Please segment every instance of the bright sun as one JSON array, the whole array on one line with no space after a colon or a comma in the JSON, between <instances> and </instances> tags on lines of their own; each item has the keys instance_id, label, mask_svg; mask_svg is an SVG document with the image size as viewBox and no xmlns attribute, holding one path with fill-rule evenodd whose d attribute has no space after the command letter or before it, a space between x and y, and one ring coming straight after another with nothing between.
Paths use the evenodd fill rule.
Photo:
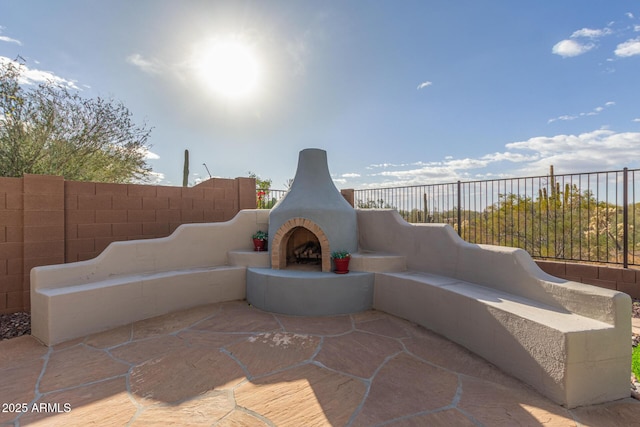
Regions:
<instances>
[{"instance_id":1,"label":"bright sun","mask_svg":"<svg viewBox=\"0 0 640 427\"><path fill-rule=\"evenodd\" d=\"M254 52L248 45L239 40L233 39L213 40L204 47L198 65L198 73L214 92L230 100L246 98L254 93L257 87L260 74L260 68Z\"/></svg>"}]
</instances>

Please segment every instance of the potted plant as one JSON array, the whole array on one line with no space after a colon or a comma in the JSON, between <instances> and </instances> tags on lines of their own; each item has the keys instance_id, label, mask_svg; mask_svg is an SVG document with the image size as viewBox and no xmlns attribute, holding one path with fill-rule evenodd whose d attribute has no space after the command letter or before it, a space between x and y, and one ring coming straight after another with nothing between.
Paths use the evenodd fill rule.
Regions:
<instances>
[{"instance_id":1,"label":"potted plant","mask_svg":"<svg viewBox=\"0 0 640 427\"><path fill-rule=\"evenodd\" d=\"M256 231L258 232L254 233L252 237L254 245L254 251L265 251L266 249L268 237L268 232L262 231Z\"/></svg>"},{"instance_id":2,"label":"potted plant","mask_svg":"<svg viewBox=\"0 0 640 427\"><path fill-rule=\"evenodd\" d=\"M335 268L334 272L337 274L345 274L349 272L349 263L351 256L349 252L345 250L340 250L330 253L335 265Z\"/></svg>"}]
</instances>

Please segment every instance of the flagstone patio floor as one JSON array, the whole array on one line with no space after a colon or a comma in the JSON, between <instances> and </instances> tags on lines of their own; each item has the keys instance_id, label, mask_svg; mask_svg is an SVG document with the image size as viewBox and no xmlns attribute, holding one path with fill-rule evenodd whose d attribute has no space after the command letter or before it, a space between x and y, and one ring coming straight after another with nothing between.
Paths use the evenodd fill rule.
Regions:
<instances>
[{"instance_id":1,"label":"flagstone patio floor","mask_svg":"<svg viewBox=\"0 0 640 427\"><path fill-rule=\"evenodd\" d=\"M382 312L370 311L356 314L318 318L291 317L263 312L241 301L199 307L143 321L47 348L29 335L0 342L0 425L19 426L159 426L426 426L633 426L640 421L640 402L630 398L606 404L566 410L474 354L428 330Z\"/></svg>"}]
</instances>

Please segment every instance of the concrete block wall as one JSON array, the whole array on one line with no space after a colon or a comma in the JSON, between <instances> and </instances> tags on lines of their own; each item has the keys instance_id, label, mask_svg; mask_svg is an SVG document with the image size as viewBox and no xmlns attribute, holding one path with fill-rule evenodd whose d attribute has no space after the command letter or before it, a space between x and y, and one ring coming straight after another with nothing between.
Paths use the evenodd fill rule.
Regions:
<instances>
[{"instance_id":1,"label":"concrete block wall","mask_svg":"<svg viewBox=\"0 0 640 427\"><path fill-rule=\"evenodd\" d=\"M18 311L23 305L24 294L23 289L23 251L24 243L23 231L23 180L18 178L0 178L0 313Z\"/></svg>"},{"instance_id":2,"label":"concrete block wall","mask_svg":"<svg viewBox=\"0 0 640 427\"><path fill-rule=\"evenodd\" d=\"M255 208L255 187L251 178L239 178L235 180L221 179L213 179L192 187L180 187L114 184L83 182L65 182L65 198L66 262L82 261L93 258L103 251L109 244L116 241L155 238L168 236L180 225L186 223L217 222L230 220L241 208Z\"/></svg>"},{"instance_id":3,"label":"concrete block wall","mask_svg":"<svg viewBox=\"0 0 640 427\"><path fill-rule=\"evenodd\" d=\"M112 242L169 236L180 224L228 221L242 209L252 209L256 207L255 182L254 178L212 179L193 187L178 187L65 181L61 176L26 175L22 178L0 178L0 314L30 310L30 272L33 267L87 260L95 257Z\"/></svg>"},{"instance_id":4,"label":"concrete block wall","mask_svg":"<svg viewBox=\"0 0 640 427\"><path fill-rule=\"evenodd\" d=\"M604 288L621 291L628 294L633 298L640 298L640 270L605 265L583 264L563 262L536 260L536 262L542 270L554 276L569 280L597 286Z\"/></svg>"}]
</instances>

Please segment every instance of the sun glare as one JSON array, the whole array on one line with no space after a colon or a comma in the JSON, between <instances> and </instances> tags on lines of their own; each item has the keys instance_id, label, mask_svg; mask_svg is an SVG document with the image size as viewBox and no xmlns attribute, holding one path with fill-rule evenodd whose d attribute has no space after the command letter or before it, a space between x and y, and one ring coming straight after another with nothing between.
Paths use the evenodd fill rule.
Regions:
<instances>
[{"instance_id":1,"label":"sun glare","mask_svg":"<svg viewBox=\"0 0 640 427\"><path fill-rule=\"evenodd\" d=\"M217 94L231 100L246 98L253 94L257 87L260 74L260 68L255 54L251 48L240 40L230 39L216 40L203 47L199 54L200 58L197 71L201 79Z\"/></svg>"}]
</instances>

